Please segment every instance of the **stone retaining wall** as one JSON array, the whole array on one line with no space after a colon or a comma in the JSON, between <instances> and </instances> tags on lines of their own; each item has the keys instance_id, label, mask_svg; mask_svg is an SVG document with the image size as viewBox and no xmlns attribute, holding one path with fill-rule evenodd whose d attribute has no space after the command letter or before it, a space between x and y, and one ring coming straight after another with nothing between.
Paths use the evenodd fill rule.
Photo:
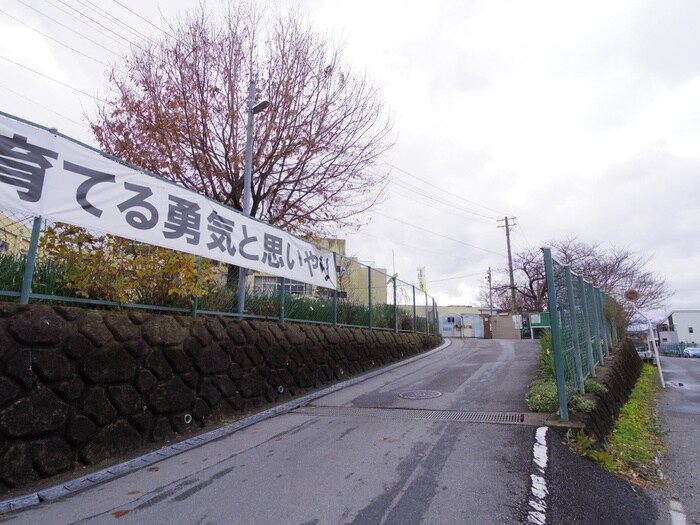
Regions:
<instances>
[{"instance_id":1,"label":"stone retaining wall","mask_svg":"<svg viewBox=\"0 0 700 525\"><path fill-rule=\"evenodd\" d=\"M147 445L165 441L260 407L433 348L440 343L441 337L306 324L296 324L222 318L160 315L136 311L120 312L0 302L0 492L87 465L109 462Z\"/></svg>"}]
</instances>

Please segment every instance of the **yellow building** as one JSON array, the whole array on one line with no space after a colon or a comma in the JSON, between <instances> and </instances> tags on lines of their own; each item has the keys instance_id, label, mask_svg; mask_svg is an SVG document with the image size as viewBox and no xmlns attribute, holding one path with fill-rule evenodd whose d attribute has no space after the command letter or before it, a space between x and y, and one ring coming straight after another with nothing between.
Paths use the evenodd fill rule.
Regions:
<instances>
[{"instance_id":1,"label":"yellow building","mask_svg":"<svg viewBox=\"0 0 700 525\"><path fill-rule=\"evenodd\" d=\"M19 255L27 253L29 247L31 236L31 228L18 221L14 218L4 213L0 213L0 253L10 253L14 255Z\"/></svg>"},{"instance_id":2,"label":"yellow building","mask_svg":"<svg viewBox=\"0 0 700 525\"><path fill-rule=\"evenodd\" d=\"M338 299L346 299L355 304L368 304L370 296L370 278L372 304L385 304L389 302L388 295L390 278L387 274L385 268L376 268L364 265L355 258L346 256L346 241L342 239L321 239L316 243L336 253L336 267ZM266 294L274 294L279 293L281 278L260 272L250 271L247 274L247 286L259 293ZM325 297L333 297L333 291L302 282L285 279L285 293L290 295Z\"/></svg>"}]
</instances>

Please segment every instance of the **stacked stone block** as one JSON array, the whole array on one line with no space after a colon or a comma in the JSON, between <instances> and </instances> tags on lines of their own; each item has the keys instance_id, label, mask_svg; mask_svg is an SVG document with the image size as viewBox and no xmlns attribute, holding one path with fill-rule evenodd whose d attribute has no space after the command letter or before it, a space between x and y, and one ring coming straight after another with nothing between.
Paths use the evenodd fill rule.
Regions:
<instances>
[{"instance_id":1,"label":"stacked stone block","mask_svg":"<svg viewBox=\"0 0 700 525\"><path fill-rule=\"evenodd\" d=\"M166 442L208 426L298 394L433 348L440 342L440 337L306 324L295 324L225 318L160 315L139 311L121 312L0 302L0 490L12 489L86 465L111 462L153 443Z\"/></svg>"}]
</instances>

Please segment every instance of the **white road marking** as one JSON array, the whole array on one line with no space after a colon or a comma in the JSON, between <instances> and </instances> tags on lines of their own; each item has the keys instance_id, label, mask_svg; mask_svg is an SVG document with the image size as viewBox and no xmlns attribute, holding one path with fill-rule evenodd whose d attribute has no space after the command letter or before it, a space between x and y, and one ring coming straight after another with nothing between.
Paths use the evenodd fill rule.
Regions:
<instances>
[{"instance_id":1,"label":"white road marking","mask_svg":"<svg viewBox=\"0 0 700 525\"><path fill-rule=\"evenodd\" d=\"M672 525L686 525L686 516L682 505L679 498L674 496L670 501L669 505L671 517Z\"/></svg>"},{"instance_id":2,"label":"white road marking","mask_svg":"<svg viewBox=\"0 0 700 525\"><path fill-rule=\"evenodd\" d=\"M548 494L545 477L546 468L548 463L548 455L546 437L547 427L539 427L536 432L536 440L533 446L533 462L535 466L536 473L531 475L531 495L529 501L528 524L533 525L546 525L546 497Z\"/></svg>"}]
</instances>

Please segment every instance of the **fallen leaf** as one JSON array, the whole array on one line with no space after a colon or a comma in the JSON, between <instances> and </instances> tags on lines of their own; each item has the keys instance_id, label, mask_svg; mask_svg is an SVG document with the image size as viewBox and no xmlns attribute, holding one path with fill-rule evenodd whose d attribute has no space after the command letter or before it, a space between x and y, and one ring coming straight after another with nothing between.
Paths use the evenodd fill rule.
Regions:
<instances>
[{"instance_id":1,"label":"fallen leaf","mask_svg":"<svg viewBox=\"0 0 700 525\"><path fill-rule=\"evenodd\" d=\"M148 470L151 472L158 472L159 470L159 468L157 467L150 467Z\"/></svg>"},{"instance_id":2,"label":"fallen leaf","mask_svg":"<svg viewBox=\"0 0 700 525\"><path fill-rule=\"evenodd\" d=\"M126 493L129 495L134 495L139 494L142 492L138 490L133 490Z\"/></svg>"},{"instance_id":3,"label":"fallen leaf","mask_svg":"<svg viewBox=\"0 0 700 525\"><path fill-rule=\"evenodd\" d=\"M118 519L129 513L129 510L122 510L114 512L114 517Z\"/></svg>"}]
</instances>

